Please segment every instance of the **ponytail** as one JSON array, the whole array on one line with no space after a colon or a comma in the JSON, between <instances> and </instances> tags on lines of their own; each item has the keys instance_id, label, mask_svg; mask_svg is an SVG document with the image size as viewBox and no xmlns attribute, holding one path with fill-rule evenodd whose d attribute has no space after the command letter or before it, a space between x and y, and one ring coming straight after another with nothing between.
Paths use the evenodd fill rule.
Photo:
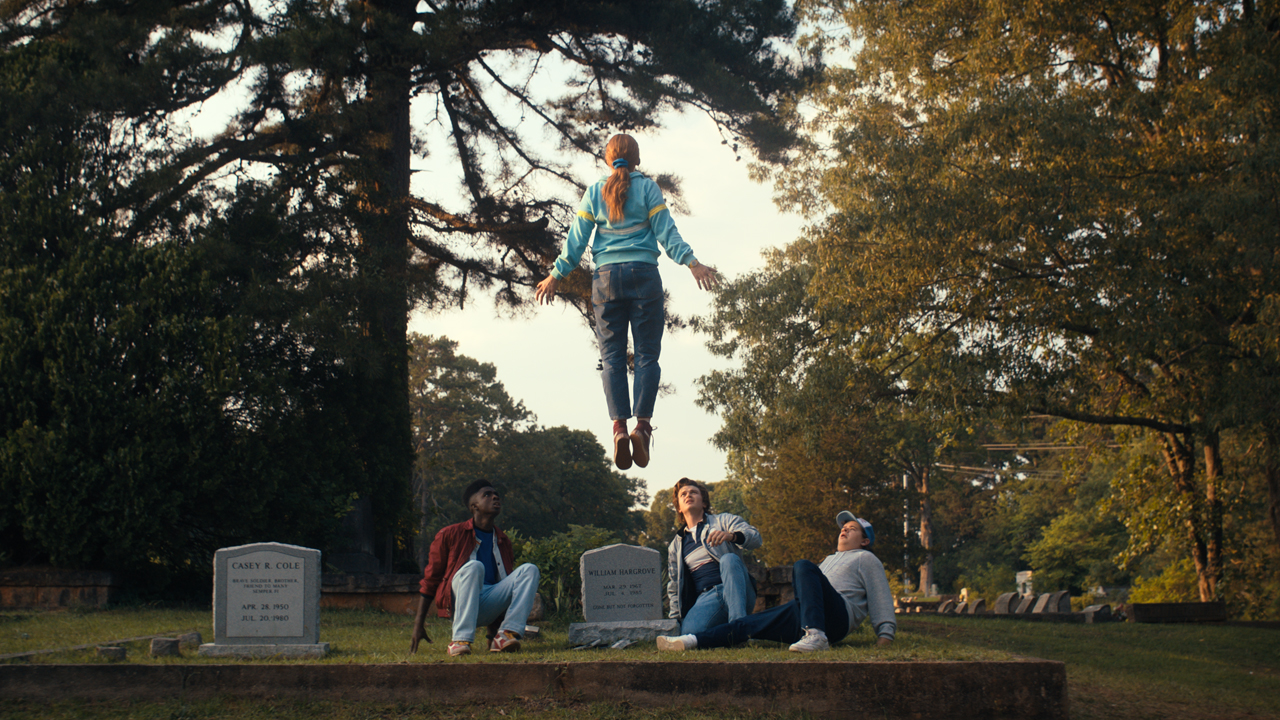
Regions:
<instances>
[{"instance_id":1,"label":"ponytail","mask_svg":"<svg viewBox=\"0 0 1280 720\"><path fill-rule=\"evenodd\" d=\"M605 161L612 166L612 170L604 185L602 194L606 204L610 222L620 222L624 216L623 209L630 185L630 171L640 163L638 144L630 135L619 134L612 137L608 142L605 149Z\"/></svg>"}]
</instances>

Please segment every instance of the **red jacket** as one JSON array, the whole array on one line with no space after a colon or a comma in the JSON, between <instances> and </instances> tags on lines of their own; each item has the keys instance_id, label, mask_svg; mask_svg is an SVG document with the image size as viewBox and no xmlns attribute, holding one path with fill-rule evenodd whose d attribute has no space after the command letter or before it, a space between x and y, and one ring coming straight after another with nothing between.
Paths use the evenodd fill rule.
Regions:
<instances>
[{"instance_id":1,"label":"red jacket","mask_svg":"<svg viewBox=\"0 0 1280 720\"><path fill-rule=\"evenodd\" d=\"M423 578L420 582L420 594L428 598L434 597L438 616L449 618L453 603L451 580L459 568L471 559L471 554L478 545L475 535L473 519L443 527L435 537L430 548L428 562ZM514 570L514 555L511 541L496 525L493 529L494 536L504 567L505 573L509 575Z\"/></svg>"}]
</instances>

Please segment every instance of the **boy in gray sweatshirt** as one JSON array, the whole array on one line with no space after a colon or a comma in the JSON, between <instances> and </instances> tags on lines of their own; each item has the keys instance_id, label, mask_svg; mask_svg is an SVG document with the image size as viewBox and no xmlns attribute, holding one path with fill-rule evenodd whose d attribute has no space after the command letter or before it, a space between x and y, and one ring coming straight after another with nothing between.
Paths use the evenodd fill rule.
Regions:
<instances>
[{"instance_id":1,"label":"boy in gray sweatshirt","mask_svg":"<svg viewBox=\"0 0 1280 720\"><path fill-rule=\"evenodd\" d=\"M840 530L836 551L817 565L807 560L796 561L793 570L793 583L796 599L788 603L693 634L657 639L659 649L675 651L732 646L753 638L790 643L789 650L802 653L828 649L868 617L876 632L878 645L888 645L893 641L896 630L893 601L882 563L868 549L874 541L874 530L869 522L843 510L836 518Z\"/></svg>"}]
</instances>

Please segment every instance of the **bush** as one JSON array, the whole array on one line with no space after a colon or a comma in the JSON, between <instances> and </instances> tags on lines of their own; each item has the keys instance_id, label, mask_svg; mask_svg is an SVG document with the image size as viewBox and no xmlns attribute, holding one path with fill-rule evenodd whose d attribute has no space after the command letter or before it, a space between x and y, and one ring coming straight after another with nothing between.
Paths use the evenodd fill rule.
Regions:
<instances>
[{"instance_id":1,"label":"bush","mask_svg":"<svg viewBox=\"0 0 1280 720\"><path fill-rule=\"evenodd\" d=\"M581 555L589 550L617 543L618 539L611 531L596 527L570 524L568 532L559 532L549 537L536 539L524 539L511 532L517 563L531 563L539 568L541 575L539 590L548 614L581 613L581 590L580 561Z\"/></svg>"},{"instance_id":2,"label":"bush","mask_svg":"<svg viewBox=\"0 0 1280 720\"><path fill-rule=\"evenodd\" d=\"M1191 560L1185 556L1165 567L1161 574L1146 578L1136 578L1128 600L1134 603L1187 602L1195 602L1200 600L1196 572Z\"/></svg>"}]
</instances>

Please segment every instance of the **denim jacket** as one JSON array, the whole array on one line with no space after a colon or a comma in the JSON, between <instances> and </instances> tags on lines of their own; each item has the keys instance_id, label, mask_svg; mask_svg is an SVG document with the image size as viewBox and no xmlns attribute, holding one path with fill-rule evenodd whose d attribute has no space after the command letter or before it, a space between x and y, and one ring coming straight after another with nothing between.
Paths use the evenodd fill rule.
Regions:
<instances>
[{"instance_id":1,"label":"denim jacket","mask_svg":"<svg viewBox=\"0 0 1280 720\"><path fill-rule=\"evenodd\" d=\"M718 560L728 552L740 556L743 550L751 550L761 546L762 540L758 530L738 516L728 513L707 513L704 518L707 532L718 530L729 532L741 532L745 538L741 547L732 542L726 542L716 546L708 546L707 551ZM684 604L682 596L692 592L692 586L685 588L685 570L681 543L682 531L678 531L668 547L668 577L667 594L670 606L669 617L677 619L683 619ZM687 604L692 608L692 600Z\"/></svg>"}]
</instances>

